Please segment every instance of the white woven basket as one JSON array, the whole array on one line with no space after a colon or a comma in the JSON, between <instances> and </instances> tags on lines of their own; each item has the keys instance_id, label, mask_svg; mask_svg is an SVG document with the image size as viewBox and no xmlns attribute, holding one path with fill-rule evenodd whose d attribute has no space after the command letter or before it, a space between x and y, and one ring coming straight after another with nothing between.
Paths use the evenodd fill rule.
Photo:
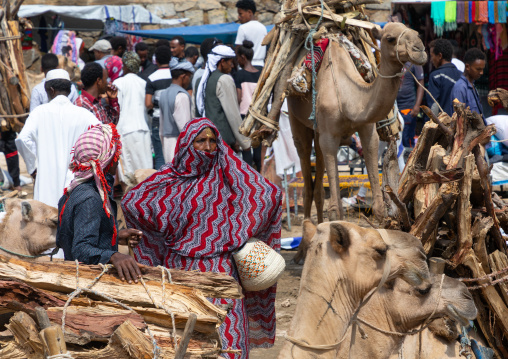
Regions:
<instances>
[{"instance_id":1,"label":"white woven basket","mask_svg":"<svg viewBox=\"0 0 508 359\"><path fill-rule=\"evenodd\" d=\"M252 237L238 252L234 253L234 258L237 265L242 286L246 291L257 291L266 289L275 284L284 271L285 267L285 261L283 257L264 242Z\"/></svg>"}]
</instances>

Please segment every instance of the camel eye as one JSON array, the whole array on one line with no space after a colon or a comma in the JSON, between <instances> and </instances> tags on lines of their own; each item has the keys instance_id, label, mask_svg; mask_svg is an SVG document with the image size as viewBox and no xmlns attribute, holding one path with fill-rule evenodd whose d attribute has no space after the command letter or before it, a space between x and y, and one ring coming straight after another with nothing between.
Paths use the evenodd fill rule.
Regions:
<instances>
[{"instance_id":1,"label":"camel eye","mask_svg":"<svg viewBox=\"0 0 508 359\"><path fill-rule=\"evenodd\" d=\"M387 249L386 247L382 248L375 248L375 250L378 254L382 256L386 255Z\"/></svg>"},{"instance_id":2,"label":"camel eye","mask_svg":"<svg viewBox=\"0 0 508 359\"><path fill-rule=\"evenodd\" d=\"M389 36L388 38L387 36L387 41L390 43L394 43L396 40L396 38L394 37Z\"/></svg>"}]
</instances>

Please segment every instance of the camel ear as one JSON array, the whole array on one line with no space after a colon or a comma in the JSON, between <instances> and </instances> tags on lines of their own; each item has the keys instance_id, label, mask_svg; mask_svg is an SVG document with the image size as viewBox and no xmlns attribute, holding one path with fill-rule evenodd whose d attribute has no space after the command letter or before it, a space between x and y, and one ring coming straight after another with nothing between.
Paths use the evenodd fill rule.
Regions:
<instances>
[{"instance_id":1,"label":"camel ear","mask_svg":"<svg viewBox=\"0 0 508 359\"><path fill-rule=\"evenodd\" d=\"M58 215L53 216L55 217L50 218L50 222L55 226L59 225L58 224Z\"/></svg>"},{"instance_id":2,"label":"camel ear","mask_svg":"<svg viewBox=\"0 0 508 359\"><path fill-rule=\"evenodd\" d=\"M24 221L29 222L33 220L33 211L31 206L29 202L25 201L24 201L22 202L21 203L21 208L22 218Z\"/></svg>"},{"instance_id":3,"label":"camel ear","mask_svg":"<svg viewBox=\"0 0 508 359\"><path fill-rule=\"evenodd\" d=\"M350 238L348 229L340 223L330 223L330 230L329 239L331 243L332 247L337 253L341 253L347 250L350 244Z\"/></svg>"},{"instance_id":4,"label":"camel ear","mask_svg":"<svg viewBox=\"0 0 508 359\"><path fill-rule=\"evenodd\" d=\"M372 29L372 33L375 39L377 40L381 40L383 33L383 29L378 25L377 25Z\"/></svg>"}]
</instances>

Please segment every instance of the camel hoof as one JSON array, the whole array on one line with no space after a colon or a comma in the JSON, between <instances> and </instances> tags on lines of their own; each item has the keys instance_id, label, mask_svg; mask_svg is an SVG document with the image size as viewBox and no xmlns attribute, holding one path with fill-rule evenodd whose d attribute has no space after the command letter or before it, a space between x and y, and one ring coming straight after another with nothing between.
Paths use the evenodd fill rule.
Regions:
<instances>
[{"instance_id":1,"label":"camel hoof","mask_svg":"<svg viewBox=\"0 0 508 359\"><path fill-rule=\"evenodd\" d=\"M337 212L334 210L330 210L332 211L328 211L328 217L329 221L337 221L338 219Z\"/></svg>"}]
</instances>

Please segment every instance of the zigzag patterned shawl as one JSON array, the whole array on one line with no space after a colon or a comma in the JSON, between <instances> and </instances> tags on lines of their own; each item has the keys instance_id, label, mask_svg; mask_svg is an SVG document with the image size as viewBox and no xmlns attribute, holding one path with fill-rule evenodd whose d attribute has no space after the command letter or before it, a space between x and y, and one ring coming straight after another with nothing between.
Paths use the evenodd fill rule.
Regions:
<instances>
[{"instance_id":1,"label":"zigzag patterned shawl","mask_svg":"<svg viewBox=\"0 0 508 359\"><path fill-rule=\"evenodd\" d=\"M205 117L188 123L178 138L173 162L165 165L156 173L127 193L122 202L122 207L128 226L145 232L143 238L134 250L137 261L152 266L163 265L172 268L226 273L239 280L233 254L251 237L259 238L276 250L280 250L281 191L238 157L231 148L224 143L216 127ZM242 355L229 354L231 358L247 358L249 347L270 347L275 340L275 312L274 305L276 286L260 292L246 292L243 300L225 299L213 299L214 304L226 304L232 307L220 329L224 348L242 349ZM205 127L210 127L217 135L217 151L211 154L194 149L193 140Z\"/></svg>"}]
</instances>

